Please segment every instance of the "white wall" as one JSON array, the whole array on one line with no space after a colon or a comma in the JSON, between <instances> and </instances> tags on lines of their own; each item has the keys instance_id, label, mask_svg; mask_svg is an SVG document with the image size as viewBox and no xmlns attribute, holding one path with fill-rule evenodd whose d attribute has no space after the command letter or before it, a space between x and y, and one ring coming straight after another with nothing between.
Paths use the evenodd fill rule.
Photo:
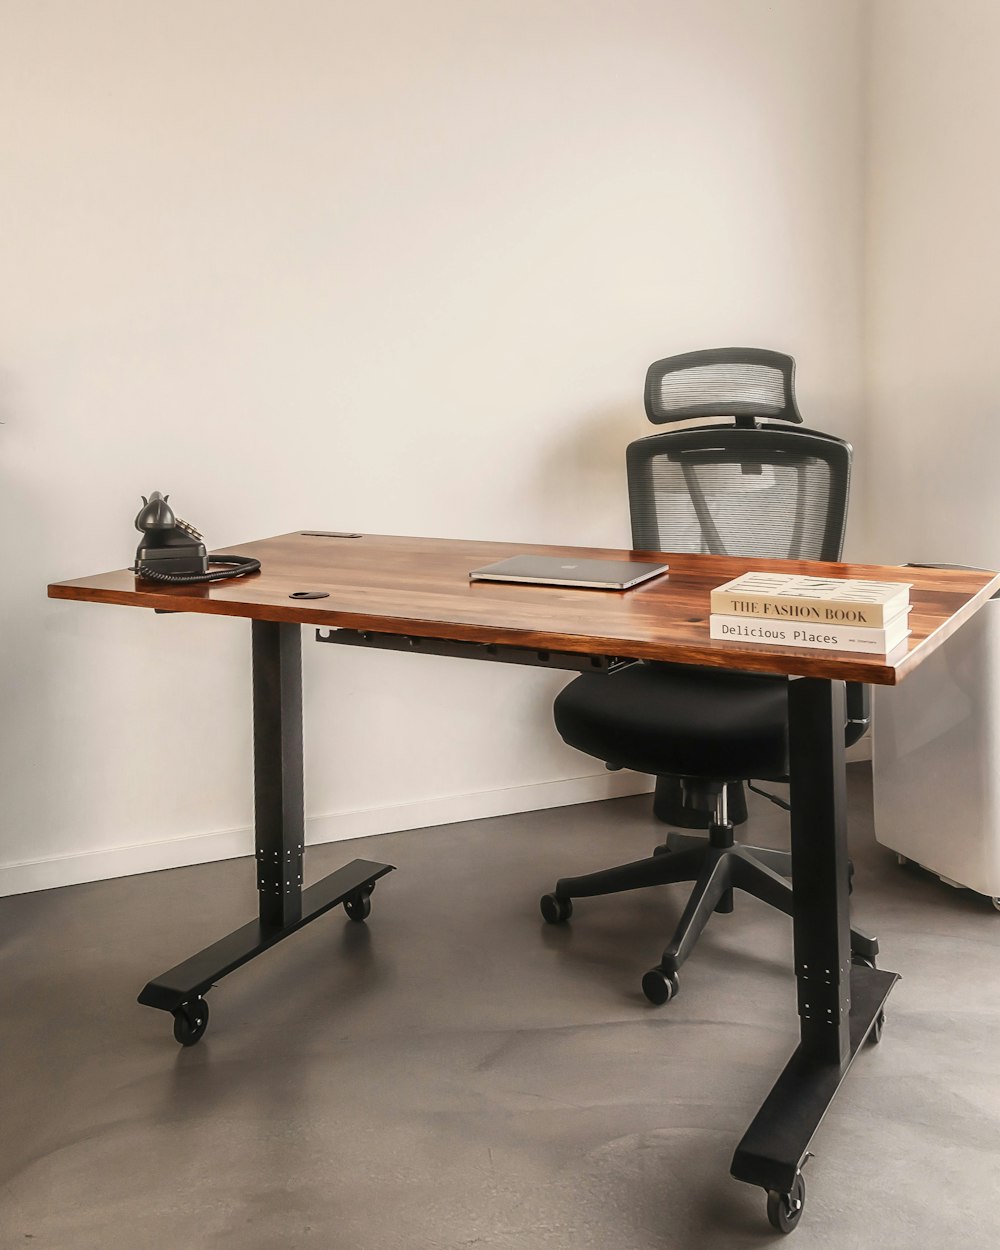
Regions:
<instances>
[{"instance_id":1,"label":"white wall","mask_svg":"<svg viewBox=\"0 0 1000 1250\"><path fill-rule=\"evenodd\" d=\"M640 395L646 365L661 354L737 343L779 347L798 357L801 405L809 422L861 442L862 14L859 3L644 0L371 0L363 6L341 0L6 0L0 33L0 526L3 537L3 715L0 727L0 892L248 852L250 815L248 628L241 623L46 601L45 583L128 564L139 493L164 489L216 546L308 526L511 540L627 544L623 446L646 431ZM553 675L454 661L340 653L305 642L308 811L313 840L610 794L601 767L562 746L550 724Z\"/></svg>"},{"instance_id":2,"label":"white wall","mask_svg":"<svg viewBox=\"0 0 1000 1250\"><path fill-rule=\"evenodd\" d=\"M868 170L869 183L867 359L868 363L871 543L880 560L965 563L1000 568L1000 379L997 374L1000 315L1000 169L996 154L1000 120L1000 94L997 87L997 49L1000 45L1000 5L991 0L878 0L871 10Z\"/></svg>"}]
</instances>

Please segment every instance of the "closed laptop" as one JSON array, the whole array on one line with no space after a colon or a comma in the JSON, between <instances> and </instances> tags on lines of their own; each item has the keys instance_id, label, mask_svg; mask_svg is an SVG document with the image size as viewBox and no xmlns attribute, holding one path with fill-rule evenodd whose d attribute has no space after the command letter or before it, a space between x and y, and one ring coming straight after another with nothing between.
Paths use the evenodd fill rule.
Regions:
<instances>
[{"instance_id":1,"label":"closed laptop","mask_svg":"<svg viewBox=\"0 0 1000 1250\"><path fill-rule=\"evenodd\" d=\"M594 560L559 557L525 555L512 557L470 572L470 580L486 580L597 589L624 590L668 571L668 566L646 561Z\"/></svg>"}]
</instances>

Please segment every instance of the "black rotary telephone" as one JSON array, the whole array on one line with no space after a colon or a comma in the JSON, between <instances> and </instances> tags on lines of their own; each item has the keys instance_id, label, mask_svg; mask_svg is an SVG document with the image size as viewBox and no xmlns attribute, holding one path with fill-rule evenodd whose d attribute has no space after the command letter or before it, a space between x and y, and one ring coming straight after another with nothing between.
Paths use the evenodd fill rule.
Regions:
<instances>
[{"instance_id":1,"label":"black rotary telephone","mask_svg":"<svg viewBox=\"0 0 1000 1250\"><path fill-rule=\"evenodd\" d=\"M148 499L143 495L143 507L136 516L135 527L144 536L136 552L136 560L132 571L142 579L171 584L189 584L219 581L252 573L261 569L259 559L229 554L209 556L201 534L187 522L176 516L168 501L169 497L153 491ZM210 571L210 565L224 566Z\"/></svg>"}]
</instances>

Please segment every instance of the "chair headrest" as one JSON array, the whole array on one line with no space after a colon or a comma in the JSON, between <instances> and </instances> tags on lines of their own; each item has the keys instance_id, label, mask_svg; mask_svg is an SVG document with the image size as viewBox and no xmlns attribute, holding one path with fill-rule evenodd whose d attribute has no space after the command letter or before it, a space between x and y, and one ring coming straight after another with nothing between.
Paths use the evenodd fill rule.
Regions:
<instances>
[{"instance_id":1,"label":"chair headrest","mask_svg":"<svg viewBox=\"0 0 1000 1250\"><path fill-rule=\"evenodd\" d=\"M797 408L794 393L794 359L787 354L760 348L723 348L690 352L665 358L650 365L647 372L644 395L646 412L651 422L660 424L706 416L763 417L801 423L803 419Z\"/></svg>"}]
</instances>

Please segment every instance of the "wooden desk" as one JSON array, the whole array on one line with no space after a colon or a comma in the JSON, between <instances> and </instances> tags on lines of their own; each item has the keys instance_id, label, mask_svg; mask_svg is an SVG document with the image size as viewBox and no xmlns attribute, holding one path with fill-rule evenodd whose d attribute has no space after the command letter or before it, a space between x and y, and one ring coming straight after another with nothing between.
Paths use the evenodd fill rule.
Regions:
<instances>
[{"instance_id":1,"label":"wooden desk","mask_svg":"<svg viewBox=\"0 0 1000 1250\"><path fill-rule=\"evenodd\" d=\"M302 775L301 625L314 626L321 641L587 670L609 670L628 660L649 659L789 675L789 716L794 958L801 1042L736 1151L732 1175L794 1202L812 1136L866 1037L879 1034L884 1004L897 975L852 963L849 937L844 748L844 680L895 685L1000 589L1000 577L991 573L810 562L796 562L364 535L354 537L305 531L226 549L261 560L260 574L209 586L163 587L141 582L124 570L51 585L51 597L249 618L253 635L255 827L260 905L259 918L146 985L138 1001L173 1013L178 1041L197 1042L208 1023L204 994L215 981L340 902L360 921L368 914L373 886L392 866L357 859L303 892L304 809ZM709 640L709 591L752 569L911 582L911 637L890 658ZM468 581L469 570L504 557L528 553L581 558L666 559L671 573L623 593ZM323 592L324 598L296 599L297 592Z\"/></svg>"},{"instance_id":2,"label":"wooden desk","mask_svg":"<svg viewBox=\"0 0 1000 1250\"><path fill-rule=\"evenodd\" d=\"M982 606L998 582L991 573L832 563L782 561L388 536L324 537L308 530L225 549L262 560L260 574L210 586L162 587L140 582L125 570L50 585L50 597L327 627L570 652L647 658L773 673L894 685ZM708 638L709 590L742 573L756 569L836 577L855 577L912 582L911 636L905 650L888 664L883 657L713 641ZM468 581L468 570L509 556L528 553L574 558L668 560L671 573L623 594ZM327 590L328 600L291 600L289 594L303 590Z\"/></svg>"}]
</instances>

